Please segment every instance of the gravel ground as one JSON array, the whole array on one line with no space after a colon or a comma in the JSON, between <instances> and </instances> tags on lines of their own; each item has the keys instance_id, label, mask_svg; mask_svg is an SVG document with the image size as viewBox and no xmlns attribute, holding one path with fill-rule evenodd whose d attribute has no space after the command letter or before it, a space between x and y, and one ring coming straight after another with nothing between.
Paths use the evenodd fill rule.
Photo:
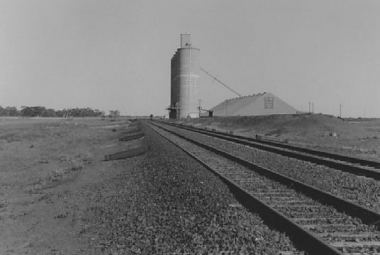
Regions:
<instances>
[{"instance_id":1,"label":"gravel ground","mask_svg":"<svg viewBox=\"0 0 380 255\"><path fill-rule=\"evenodd\" d=\"M232 162L217 155L190 142L173 135L158 128L156 129L167 136L177 144L194 154L220 173L234 181L247 190L266 203L276 208L278 211L291 218L299 224L305 227L315 234L324 234L334 232L356 233L361 232L367 233L370 232L374 236L379 234L375 226L363 224L360 219L353 218L343 213L338 212L334 207L323 205L306 196L276 182L267 179L259 175L255 172ZM349 247L339 247L338 250L346 252L367 252L368 250L357 247L347 248ZM345 240L338 235L334 238L328 237L321 238L330 243ZM271 193L275 190L275 194L271 194L267 194L269 188ZM296 210L292 205L299 205ZM377 241L378 238L374 238L370 241ZM361 240L356 238L355 243ZM319 218L323 214L325 218ZM377 248L371 248L373 252ZM282 207L277 207L280 203Z\"/></svg>"},{"instance_id":2,"label":"gravel ground","mask_svg":"<svg viewBox=\"0 0 380 255\"><path fill-rule=\"evenodd\" d=\"M216 138L212 138L199 134L195 134L189 131L183 130L178 131L183 135L187 135L199 141L204 142L213 146L224 150L259 165L281 173L321 189L325 191L344 198L358 204L375 210L380 212L380 183L370 178L359 177L355 175L343 172L326 167L303 161L286 157L269 152L267 152L241 145L228 142ZM170 130L175 130L171 126Z\"/></svg>"},{"instance_id":3,"label":"gravel ground","mask_svg":"<svg viewBox=\"0 0 380 255\"><path fill-rule=\"evenodd\" d=\"M89 240L89 247L88 254L299 254L285 235L266 227L258 216L249 212L239 204L230 192L227 186L211 173L180 150L167 141L157 137L147 129L150 134L146 137L144 142L151 148L146 154L123 162L128 170L107 181L86 187L83 194L94 206L88 208L81 217L85 227L80 234L82 238Z\"/></svg>"}]
</instances>

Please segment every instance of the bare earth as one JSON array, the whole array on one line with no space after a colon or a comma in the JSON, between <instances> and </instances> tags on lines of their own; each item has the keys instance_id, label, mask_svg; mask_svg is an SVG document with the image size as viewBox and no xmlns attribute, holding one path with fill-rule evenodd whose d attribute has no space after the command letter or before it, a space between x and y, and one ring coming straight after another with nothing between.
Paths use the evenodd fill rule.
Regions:
<instances>
[{"instance_id":1,"label":"bare earth","mask_svg":"<svg viewBox=\"0 0 380 255\"><path fill-rule=\"evenodd\" d=\"M125 120L114 121L95 119L76 119L72 120L60 119L12 119L0 118L0 254L91 254L89 248L95 243L99 243L92 230L102 226L90 225L91 209L101 205L97 198L97 193L107 194L107 181L116 178L122 172L134 167L138 158L105 162L103 156L138 146L142 139L131 142L118 142L119 130L128 128L129 122ZM263 134L270 138L285 139L292 143L380 161L380 122L376 120L368 122L352 123L335 118L323 116L304 116L282 117L246 117L225 119L219 118L192 120L190 124L224 130L233 130L234 133L248 135Z\"/></svg>"},{"instance_id":2,"label":"bare earth","mask_svg":"<svg viewBox=\"0 0 380 255\"><path fill-rule=\"evenodd\" d=\"M101 183L116 176L121 171L125 171L132 164L125 164L125 161L104 161L104 155L124 150L135 145L130 142L119 143L117 139L115 129L126 126L125 121L115 122L96 120L54 120L32 119L0 119L0 254L85 254L91 237L83 235L87 227L81 216L95 203L92 198L94 194L93 184Z\"/></svg>"}]
</instances>

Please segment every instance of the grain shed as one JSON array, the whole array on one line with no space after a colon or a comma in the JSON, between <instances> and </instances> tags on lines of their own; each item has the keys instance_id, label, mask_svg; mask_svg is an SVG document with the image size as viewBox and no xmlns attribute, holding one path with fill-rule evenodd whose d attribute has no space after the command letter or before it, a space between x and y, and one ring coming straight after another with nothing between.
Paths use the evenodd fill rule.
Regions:
<instances>
[{"instance_id":1,"label":"grain shed","mask_svg":"<svg viewBox=\"0 0 380 255\"><path fill-rule=\"evenodd\" d=\"M273 94L272 93L264 92L265 93L256 94L248 96L239 97L225 100L211 109L210 109L213 113L214 116L258 116L262 115L283 114L295 114L299 112L296 109Z\"/></svg>"}]
</instances>

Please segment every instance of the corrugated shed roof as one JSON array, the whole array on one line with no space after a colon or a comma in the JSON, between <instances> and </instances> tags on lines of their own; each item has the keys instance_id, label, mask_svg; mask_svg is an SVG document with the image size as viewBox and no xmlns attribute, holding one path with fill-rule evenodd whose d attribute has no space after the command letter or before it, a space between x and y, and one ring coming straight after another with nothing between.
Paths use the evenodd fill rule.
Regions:
<instances>
[{"instance_id":1,"label":"corrugated shed roof","mask_svg":"<svg viewBox=\"0 0 380 255\"><path fill-rule=\"evenodd\" d=\"M265 92L263 93L255 94L250 96L236 97L238 98L228 99L226 100L212 108L211 110L215 112L225 110L227 106L228 115L232 115L241 109L247 106L255 101L262 96L266 94Z\"/></svg>"},{"instance_id":2,"label":"corrugated shed roof","mask_svg":"<svg viewBox=\"0 0 380 255\"><path fill-rule=\"evenodd\" d=\"M273 94L268 92L256 94L253 95L235 98L226 100L211 109L215 116L255 116L260 115L283 114L296 114L297 110Z\"/></svg>"}]
</instances>

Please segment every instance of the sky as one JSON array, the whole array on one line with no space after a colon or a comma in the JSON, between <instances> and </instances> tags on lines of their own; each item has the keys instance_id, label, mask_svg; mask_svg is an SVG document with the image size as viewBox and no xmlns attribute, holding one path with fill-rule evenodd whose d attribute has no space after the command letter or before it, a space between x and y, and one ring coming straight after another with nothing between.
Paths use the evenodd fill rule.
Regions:
<instances>
[{"instance_id":1,"label":"sky","mask_svg":"<svg viewBox=\"0 0 380 255\"><path fill-rule=\"evenodd\" d=\"M0 106L44 106L55 110L88 107L105 111L118 110L124 115L165 115L170 102L170 61L180 44L180 34L191 34L192 45L201 50L200 66L243 96L266 92L271 92L300 111L309 111L309 102L313 102L315 113L339 115L341 110L342 117L380 117L380 0L320 0L316 1L294 0L239 0L235 1L217 0L156 0L0 0ZM203 108L208 109L227 99L237 96L204 73L200 75L200 94Z\"/></svg>"}]
</instances>

